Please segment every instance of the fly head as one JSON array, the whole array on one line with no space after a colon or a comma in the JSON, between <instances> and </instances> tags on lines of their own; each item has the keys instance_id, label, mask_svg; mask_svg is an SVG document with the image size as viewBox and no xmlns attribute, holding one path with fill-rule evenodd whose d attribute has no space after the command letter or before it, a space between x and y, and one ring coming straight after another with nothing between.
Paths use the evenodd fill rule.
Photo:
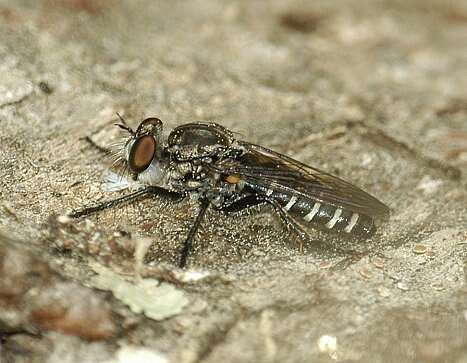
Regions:
<instances>
[{"instance_id":1,"label":"fly head","mask_svg":"<svg viewBox=\"0 0 467 363\"><path fill-rule=\"evenodd\" d=\"M135 131L128 126L120 116L122 123L116 125L125 130L130 134L123 145L122 156L127 168L133 179L145 185L164 186L167 160L164 156L164 145L162 137L163 125L160 119L152 117L144 119L139 125Z\"/></svg>"}]
</instances>

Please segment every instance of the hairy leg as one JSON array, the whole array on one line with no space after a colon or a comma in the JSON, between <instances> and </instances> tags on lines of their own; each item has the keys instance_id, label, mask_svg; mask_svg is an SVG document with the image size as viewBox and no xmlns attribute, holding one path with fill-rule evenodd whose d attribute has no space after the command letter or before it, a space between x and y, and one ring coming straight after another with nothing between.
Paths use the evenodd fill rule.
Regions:
<instances>
[{"instance_id":1,"label":"hairy leg","mask_svg":"<svg viewBox=\"0 0 467 363\"><path fill-rule=\"evenodd\" d=\"M265 203L269 204L273 207L275 211L279 216L282 222L284 223L288 230L292 230L294 232L299 236L302 241L307 241L311 240L310 236L303 229L283 208L275 199L270 198L266 196L255 194L251 194L241 199L236 201L231 204L220 209L222 211L229 213L234 213L251 207L257 205ZM303 245L301 242L300 247L302 251Z\"/></svg>"},{"instance_id":2,"label":"hairy leg","mask_svg":"<svg viewBox=\"0 0 467 363\"><path fill-rule=\"evenodd\" d=\"M204 200L203 199L200 210L184 242L180 258L179 267L183 268L186 267L187 259L190 252L192 248L192 243L204 217L207 210L210 204L208 201Z\"/></svg>"},{"instance_id":3,"label":"hairy leg","mask_svg":"<svg viewBox=\"0 0 467 363\"><path fill-rule=\"evenodd\" d=\"M114 207L121 204L128 203L151 196L159 196L163 197L168 198L174 201L179 201L183 199L186 195L180 193L172 192L162 188L154 186L149 186L142 189L138 190L134 192L111 200L105 201L94 206L88 207L78 210L72 212L68 214L69 217L76 218L89 215L106 209Z\"/></svg>"}]
</instances>

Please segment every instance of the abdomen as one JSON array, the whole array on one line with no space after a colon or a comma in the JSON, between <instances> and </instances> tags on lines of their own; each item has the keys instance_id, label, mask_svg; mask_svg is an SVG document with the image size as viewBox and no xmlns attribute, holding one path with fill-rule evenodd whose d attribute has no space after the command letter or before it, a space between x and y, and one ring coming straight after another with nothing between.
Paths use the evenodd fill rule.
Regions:
<instances>
[{"instance_id":1,"label":"abdomen","mask_svg":"<svg viewBox=\"0 0 467 363\"><path fill-rule=\"evenodd\" d=\"M283 209L289 213L304 225L313 227L332 232L336 232L344 234L370 236L374 234L376 230L374 219L366 215L347 209L328 204L298 195L281 191L277 191L255 183L246 183L246 186L253 192L259 193L277 201L282 205Z\"/></svg>"}]
</instances>

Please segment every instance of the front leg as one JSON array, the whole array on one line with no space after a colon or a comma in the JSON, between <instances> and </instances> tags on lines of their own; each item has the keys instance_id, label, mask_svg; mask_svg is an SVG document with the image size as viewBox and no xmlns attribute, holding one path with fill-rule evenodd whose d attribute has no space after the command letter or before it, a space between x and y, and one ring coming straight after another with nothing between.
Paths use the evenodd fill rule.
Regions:
<instances>
[{"instance_id":1,"label":"front leg","mask_svg":"<svg viewBox=\"0 0 467 363\"><path fill-rule=\"evenodd\" d=\"M135 201L139 199L144 199L150 196L159 196L167 198L177 202L183 199L185 196L184 194L170 191L156 186L148 186L142 189L141 189L129 194L111 200L105 201L94 206L88 207L78 210L72 212L67 215L72 218L77 218L88 215L110 208L114 207L121 204L128 203Z\"/></svg>"}]
</instances>

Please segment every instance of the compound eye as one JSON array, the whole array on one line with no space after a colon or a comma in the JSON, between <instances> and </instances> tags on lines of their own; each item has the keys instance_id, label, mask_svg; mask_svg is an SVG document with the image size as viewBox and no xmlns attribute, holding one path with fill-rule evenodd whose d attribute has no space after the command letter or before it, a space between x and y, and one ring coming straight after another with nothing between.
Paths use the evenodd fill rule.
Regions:
<instances>
[{"instance_id":1,"label":"compound eye","mask_svg":"<svg viewBox=\"0 0 467 363\"><path fill-rule=\"evenodd\" d=\"M134 172L139 173L147 169L150 164L151 163L156 151L156 142L154 138L150 135L146 135L138 138L134 143L131 148L128 161L130 169Z\"/></svg>"}]
</instances>

